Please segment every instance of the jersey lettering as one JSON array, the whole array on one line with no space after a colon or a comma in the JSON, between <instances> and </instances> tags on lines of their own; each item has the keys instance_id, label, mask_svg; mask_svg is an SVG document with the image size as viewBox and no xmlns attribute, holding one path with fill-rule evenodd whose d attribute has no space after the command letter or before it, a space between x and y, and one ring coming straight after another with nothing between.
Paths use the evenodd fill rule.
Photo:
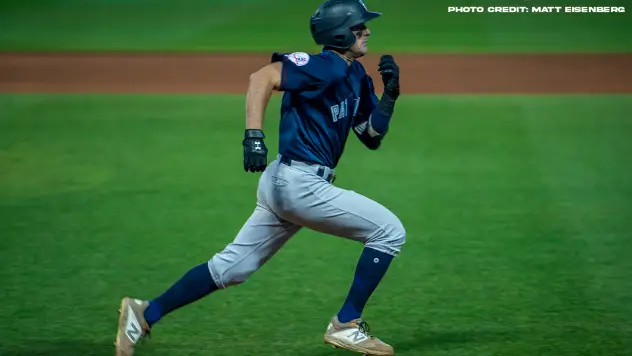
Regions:
<instances>
[{"instance_id":1,"label":"jersey lettering","mask_svg":"<svg viewBox=\"0 0 632 356\"><path fill-rule=\"evenodd\" d=\"M348 99L344 99L340 104L333 105L330 109L333 123L339 120L350 117L352 118L356 116L359 106L360 102L360 98L353 98L353 110L349 116L348 107Z\"/></svg>"},{"instance_id":2,"label":"jersey lettering","mask_svg":"<svg viewBox=\"0 0 632 356\"><path fill-rule=\"evenodd\" d=\"M336 122L347 117L348 99L344 99L340 104L338 104L331 106L332 122Z\"/></svg>"},{"instance_id":3,"label":"jersey lettering","mask_svg":"<svg viewBox=\"0 0 632 356\"><path fill-rule=\"evenodd\" d=\"M354 101L354 105L353 114L350 116L355 117L357 114L360 103L360 98L355 98Z\"/></svg>"}]
</instances>

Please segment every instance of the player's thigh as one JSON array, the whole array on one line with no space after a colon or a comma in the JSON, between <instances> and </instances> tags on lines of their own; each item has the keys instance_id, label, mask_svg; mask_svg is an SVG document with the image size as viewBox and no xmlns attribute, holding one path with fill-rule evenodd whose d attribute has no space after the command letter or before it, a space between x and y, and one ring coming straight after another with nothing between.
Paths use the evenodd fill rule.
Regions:
<instances>
[{"instance_id":1,"label":"player's thigh","mask_svg":"<svg viewBox=\"0 0 632 356\"><path fill-rule=\"evenodd\" d=\"M358 241L382 251L393 254L399 253L402 246L405 242L406 234L405 228L399 218L390 210L381 204L363 195L356 192L339 188L329 184L326 188L320 187L312 192L319 203L309 210L308 214L302 222L303 226L325 233Z\"/></svg>"},{"instance_id":2,"label":"player's thigh","mask_svg":"<svg viewBox=\"0 0 632 356\"><path fill-rule=\"evenodd\" d=\"M209 262L209 268L217 285L222 288L241 283L264 264L294 235L299 231L300 227L290 222L281 219L259 203L254 211L241 228L233 241L226 246L223 250L212 257Z\"/></svg>"}]
</instances>

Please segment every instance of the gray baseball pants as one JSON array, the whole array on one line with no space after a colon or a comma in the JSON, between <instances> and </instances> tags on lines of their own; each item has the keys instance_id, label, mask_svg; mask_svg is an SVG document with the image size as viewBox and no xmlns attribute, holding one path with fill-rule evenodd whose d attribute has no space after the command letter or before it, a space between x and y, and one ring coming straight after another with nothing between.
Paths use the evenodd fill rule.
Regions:
<instances>
[{"instance_id":1,"label":"gray baseball pants","mask_svg":"<svg viewBox=\"0 0 632 356\"><path fill-rule=\"evenodd\" d=\"M328 234L361 242L367 247L395 256L399 253L406 239L406 232L400 220L389 210L380 204L360 194L334 186L328 178L334 173L330 168L296 161L282 160L280 156L270 163L260 177L257 193L257 203L254 211L242 227L233 241L209 260L208 266L215 283L221 289L243 282L266 262L294 235L303 227Z\"/></svg>"}]
</instances>

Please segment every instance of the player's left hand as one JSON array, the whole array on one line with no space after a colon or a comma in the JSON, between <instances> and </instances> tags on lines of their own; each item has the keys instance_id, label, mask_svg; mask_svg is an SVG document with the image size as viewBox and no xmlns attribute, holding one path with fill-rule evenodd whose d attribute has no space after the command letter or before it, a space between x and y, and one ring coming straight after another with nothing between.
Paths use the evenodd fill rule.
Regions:
<instances>
[{"instance_id":1,"label":"player's left hand","mask_svg":"<svg viewBox=\"0 0 632 356\"><path fill-rule=\"evenodd\" d=\"M244 148L244 158L243 162L245 172L261 172L265 170L267 165L267 155L268 151L263 140L265 136L262 130L254 129L247 129L245 132L245 137L242 143Z\"/></svg>"},{"instance_id":2,"label":"player's left hand","mask_svg":"<svg viewBox=\"0 0 632 356\"><path fill-rule=\"evenodd\" d=\"M396 63L392 55L383 55L380 59L378 66L378 71L380 72L384 86L384 90L393 100L397 99L400 93L399 76L399 67Z\"/></svg>"}]
</instances>

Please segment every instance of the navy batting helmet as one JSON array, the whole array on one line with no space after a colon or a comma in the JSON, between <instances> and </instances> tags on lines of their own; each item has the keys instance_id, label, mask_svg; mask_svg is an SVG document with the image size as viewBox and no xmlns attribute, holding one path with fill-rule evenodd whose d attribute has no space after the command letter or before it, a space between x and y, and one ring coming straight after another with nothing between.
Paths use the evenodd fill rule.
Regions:
<instances>
[{"instance_id":1,"label":"navy batting helmet","mask_svg":"<svg viewBox=\"0 0 632 356\"><path fill-rule=\"evenodd\" d=\"M317 45L342 49L350 48L355 42L356 38L350 28L364 23L381 16L381 13L368 11L362 0L327 0L315 11L310 20L310 28L312 36Z\"/></svg>"}]
</instances>

